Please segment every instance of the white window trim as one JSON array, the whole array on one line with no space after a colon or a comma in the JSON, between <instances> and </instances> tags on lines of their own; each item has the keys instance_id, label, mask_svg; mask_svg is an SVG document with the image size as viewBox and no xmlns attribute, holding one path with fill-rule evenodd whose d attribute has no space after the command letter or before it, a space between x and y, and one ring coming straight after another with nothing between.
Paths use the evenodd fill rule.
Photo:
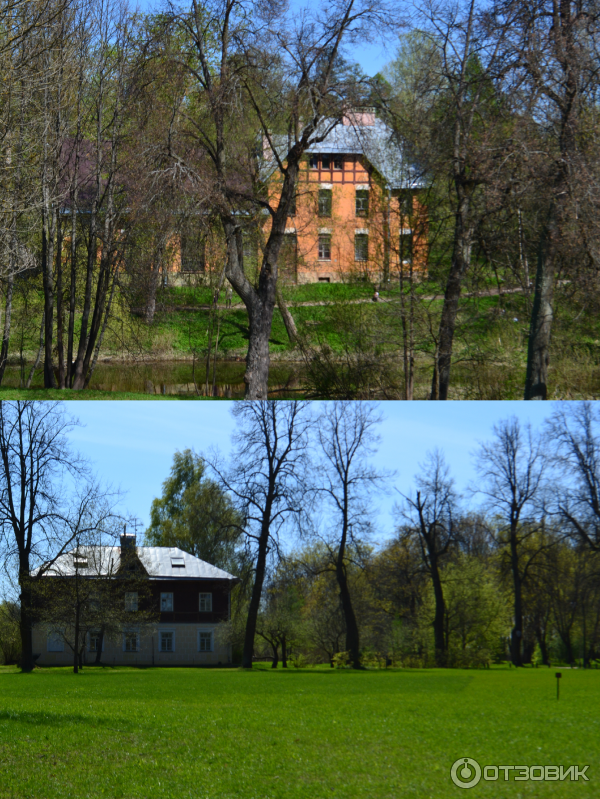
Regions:
<instances>
[{"instance_id":1,"label":"white window trim","mask_svg":"<svg viewBox=\"0 0 600 799\"><path fill-rule=\"evenodd\" d=\"M89 633L88 634L88 652L96 652L96 650L92 650L91 647L91 642L92 632L91 632ZM104 652L105 646L106 635L102 635L102 646L101 651Z\"/></svg>"},{"instance_id":2,"label":"white window trim","mask_svg":"<svg viewBox=\"0 0 600 799\"><path fill-rule=\"evenodd\" d=\"M199 592L199 599L198 612L203 613L209 613L213 612L213 596L212 592ZM210 596L210 609L206 610L201 609L201 596Z\"/></svg>"},{"instance_id":3,"label":"white window trim","mask_svg":"<svg viewBox=\"0 0 600 799\"><path fill-rule=\"evenodd\" d=\"M404 229L400 229L399 234L402 235L412 235L413 232L411 228L402 228Z\"/></svg>"},{"instance_id":4,"label":"white window trim","mask_svg":"<svg viewBox=\"0 0 600 799\"><path fill-rule=\"evenodd\" d=\"M158 643L159 645L159 654L173 654L176 650L176 629L159 629L159 639ZM163 633L171 633L172 635L173 646L172 650L163 650L161 645Z\"/></svg>"},{"instance_id":5,"label":"white window trim","mask_svg":"<svg viewBox=\"0 0 600 799\"><path fill-rule=\"evenodd\" d=\"M360 191L370 191L370 188L369 184L355 184L355 190Z\"/></svg>"},{"instance_id":6,"label":"white window trim","mask_svg":"<svg viewBox=\"0 0 600 799\"><path fill-rule=\"evenodd\" d=\"M359 229L355 229L355 235L369 235L369 229L363 228Z\"/></svg>"},{"instance_id":7,"label":"white window trim","mask_svg":"<svg viewBox=\"0 0 600 799\"><path fill-rule=\"evenodd\" d=\"M125 610L128 612L137 612L138 608L138 592L125 592ZM129 607L129 605L135 605L135 607ZM134 600L130 599L135 596Z\"/></svg>"},{"instance_id":8,"label":"white window trim","mask_svg":"<svg viewBox=\"0 0 600 799\"><path fill-rule=\"evenodd\" d=\"M331 235L332 233L332 229L328 228L319 228L318 230L318 234L321 235Z\"/></svg>"},{"instance_id":9,"label":"white window trim","mask_svg":"<svg viewBox=\"0 0 600 799\"><path fill-rule=\"evenodd\" d=\"M296 234L297 232L296 227L292 227L288 228L285 228L284 234L287 235L292 234Z\"/></svg>"},{"instance_id":10,"label":"white window trim","mask_svg":"<svg viewBox=\"0 0 600 799\"><path fill-rule=\"evenodd\" d=\"M214 652L214 630L210 629L198 629L197 638L197 649L200 654L205 654ZM200 650L200 638L201 634L210 634L210 650Z\"/></svg>"},{"instance_id":11,"label":"white window trim","mask_svg":"<svg viewBox=\"0 0 600 799\"><path fill-rule=\"evenodd\" d=\"M320 183L319 185L319 189L333 190L333 184L331 183Z\"/></svg>"},{"instance_id":12,"label":"white window trim","mask_svg":"<svg viewBox=\"0 0 600 799\"><path fill-rule=\"evenodd\" d=\"M174 593L172 592L161 592L160 597L160 606L161 604L160 611L162 612L173 612L174 608ZM171 609L169 610L165 610L163 611L162 606L163 596L170 596L171 598Z\"/></svg>"},{"instance_id":13,"label":"white window trim","mask_svg":"<svg viewBox=\"0 0 600 799\"><path fill-rule=\"evenodd\" d=\"M124 653L131 654L139 653L141 648L140 643L140 636L139 631L133 630L123 631L122 649ZM136 650L126 650L126 635L136 635Z\"/></svg>"},{"instance_id":14,"label":"white window trim","mask_svg":"<svg viewBox=\"0 0 600 799\"><path fill-rule=\"evenodd\" d=\"M64 639L57 633L53 633L49 632L47 635L47 652L64 652L65 646ZM50 648L51 638L54 645L54 647Z\"/></svg>"}]
</instances>

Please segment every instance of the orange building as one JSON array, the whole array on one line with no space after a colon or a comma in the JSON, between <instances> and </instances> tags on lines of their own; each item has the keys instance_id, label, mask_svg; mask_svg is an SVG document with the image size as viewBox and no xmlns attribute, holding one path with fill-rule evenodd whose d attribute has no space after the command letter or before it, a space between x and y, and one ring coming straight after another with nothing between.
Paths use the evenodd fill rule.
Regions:
<instances>
[{"instance_id":1,"label":"orange building","mask_svg":"<svg viewBox=\"0 0 600 799\"><path fill-rule=\"evenodd\" d=\"M384 284L412 265L415 272L424 272L427 264L427 223L425 209L419 202L419 191L424 185L413 168L406 164L389 128L371 112L357 112L336 126L319 145L310 149L302 163L293 213L289 218L280 259L280 273L283 279L295 283L344 281L360 278ZM277 181L273 177L272 190L276 192Z\"/></svg>"}]
</instances>

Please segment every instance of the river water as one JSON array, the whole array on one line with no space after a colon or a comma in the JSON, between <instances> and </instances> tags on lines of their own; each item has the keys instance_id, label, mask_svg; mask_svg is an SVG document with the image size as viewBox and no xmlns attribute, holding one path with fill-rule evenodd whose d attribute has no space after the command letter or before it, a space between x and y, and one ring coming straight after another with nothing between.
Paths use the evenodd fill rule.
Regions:
<instances>
[{"instance_id":1,"label":"river water","mask_svg":"<svg viewBox=\"0 0 600 799\"><path fill-rule=\"evenodd\" d=\"M245 368L245 361L233 362L217 362L213 389L213 371L211 363L208 392L206 390L206 363L176 362L160 361L149 363L111 362L99 362L95 369L89 389L111 392L129 392L168 395L195 395L234 399L243 398L245 389L243 379ZM271 364L269 376L269 396L295 399L301 395L301 382L302 364L296 363L276 364ZM18 366L7 366L2 386L17 388L21 383L21 371ZM43 373L39 368L32 382L31 388L43 388Z\"/></svg>"}]
</instances>

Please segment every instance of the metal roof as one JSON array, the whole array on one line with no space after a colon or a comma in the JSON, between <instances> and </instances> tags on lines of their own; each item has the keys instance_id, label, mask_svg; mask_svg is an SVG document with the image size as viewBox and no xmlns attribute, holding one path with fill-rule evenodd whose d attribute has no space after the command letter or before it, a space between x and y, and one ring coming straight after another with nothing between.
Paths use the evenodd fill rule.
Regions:
<instances>
[{"instance_id":1,"label":"metal roof","mask_svg":"<svg viewBox=\"0 0 600 799\"><path fill-rule=\"evenodd\" d=\"M181 579L238 580L234 576L176 547L144 547L136 547L136 553L151 579ZM116 573L120 565L121 547L93 546L70 551L60 556L46 573L50 576L75 576L75 555L81 561L86 561L88 566L79 566L79 573L83 576L104 576L111 573Z\"/></svg>"},{"instance_id":2,"label":"metal roof","mask_svg":"<svg viewBox=\"0 0 600 799\"><path fill-rule=\"evenodd\" d=\"M363 154L378 171L391 189L419 188L426 185L422 176L414 166L407 163L390 127L375 116L373 124L345 124L341 122L334 126L322 141L306 149L307 154ZM287 137L277 136L272 138L281 157L284 157L287 150ZM324 120L322 127L323 131L331 125L331 120Z\"/></svg>"}]
</instances>

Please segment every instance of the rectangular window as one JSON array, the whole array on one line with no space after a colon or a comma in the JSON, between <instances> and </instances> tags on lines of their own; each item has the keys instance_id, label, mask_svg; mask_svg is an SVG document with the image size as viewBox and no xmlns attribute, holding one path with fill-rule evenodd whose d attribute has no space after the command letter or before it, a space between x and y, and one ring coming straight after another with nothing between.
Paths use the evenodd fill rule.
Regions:
<instances>
[{"instance_id":1,"label":"rectangular window","mask_svg":"<svg viewBox=\"0 0 600 799\"><path fill-rule=\"evenodd\" d=\"M324 261L331 261L331 234L320 234L318 241L318 259Z\"/></svg>"},{"instance_id":2,"label":"rectangular window","mask_svg":"<svg viewBox=\"0 0 600 799\"><path fill-rule=\"evenodd\" d=\"M318 169L319 163L319 159L318 155L311 155L310 158L310 169Z\"/></svg>"},{"instance_id":3,"label":"rectangular window","mask_svg":"<svg viewBox=\"0 0 600 799\"><path fill-rule=\"evenodd\" d=\"M200 652L212 652L212 632L207 632L199 631L198 650Z\"/></svg>"},{"instance_id":4,"label":"rectangular window","mask_svg":"<svg viewBox=\"0 0 600 799\"><path fill-rule=\"evenodd\" d=\"M55 632L48 634L47 641L47 652L64 652L64 641L61 635Z\"/></svg>"},{"instance_id":5,"label":"rectangular window","mask_svg":"<svg viewBox=\"0 0 600 799\"><path fill-rule=\"evenodd\" d=\"M318 200L318 215L321 217L331 217L332 211L332 189L319 189Z\"/></svg>"},{"instance_id":6,"label":"rectangular window","mask_svg":"<svg viewBox=\"0 0 600 799\"><path fill-rule=\"evenodd\" d=\"M355 234L355 261L363 262L368 260L368 234Z\"/></svg>"},{"instance_id":7,"label":"rectangular window","mask_svg":"<svg viewBox=\"0 0 600 799\"><path fill-rule=\"evenodd\" d=\"M73 557L73 563L76 570L88 569L88 559L86 556L75 554Z\"/></svg>"},{"instance_id":8,"label":"rectangular window","mask_svg":"<svg viewBox=\"0 0 600 799\"><path fill-rule=\"evenodd\" d=\"M321 158L321 168L323 169L327 169L327 170L331 168L331 157L328 155L322 155Z\"/></svg>"},{"instance_id":9,"label":"rectangular window","mask_svg":"<svg viewBox=\"0 0 600 799\"><path fill-rule=\"evenodd\" d=\"M405 218L412 216L413 210L413 197L411 191L404 191L399 197L399 208L401 216Z\"/></svg>"},{"instance_id":10,"label":"rectangular window","mask_svg":"<svg viewBox=\"0 0 600 799\"><path fill-rule=\"evenodd\" d=\"M123 651L128 652L135 652L139 651L139 636L137 632L125 632L123 635Z\"/></svg>"},{"instance_id":11,"label":"rectangular window","mask_svg":"<svg viewBox=\"0 0 600 799\"><path fill-rule=\"evenodd\" d=\"M333 157L333 168L336 170L342 170L343 168L343 160L341 156L337 155Z\"/></svg>"},{"instance_id":12,"label":"rectangular window","mask_svg":"<svg viewBox=\"0 0 600 799\"><path fill-rule=\"evenodd\" d=\"M212 593L199 593L199 612L212 612Z\"/></svg>"},{"instance_id":13,"label":"rectangular window","mask_svg":"<svg viewBox=\"0 0 600 799\"><path fill-rule=\"evenodd\" d=\"M174 632L164 632L160 631L160 652L174 652Z\"/></svg>"},{"instance_id":14,"label":"rectangular window","mask_svg":"<svg viewBox=\"0 0 600 799\"><path fill-rule=\"evenodd\" d=\"M97 652L100 650L101 642L102 640L102 650L104 649L103 642L103 637L99 631L90 632L89 641L89 652Z\"/></svg>"},{"instance_id":15,"label":"rectangular window","mask_svg":"<svg viewBox=\"0 0 600 799\"><path fill-rule=\"evenodd\" d=\"M138 592L125 592L125 610L127 611L134 612L138 610Z\"/></svg>"},{"instance_id":16,"label":"rectangular window","mask_svg":"<svg viewBox=\"0 0 600 799\"><path fill-rule=\"evenodd\" d=\"M356 217L367 217L369 212L369 191L362 189L356 189Z\"/></svg>"},{"instance_id":17,"label":"rectangular window","mask_svg":"<svg viewBox=\"0 0 600 799\"><path fill-rule=\"evenodd\" d=\"M181 272L186 273L193 273L204 272L206 267L206 240L203 234L201 233L198 225L192 221L185 224L180 236L181 268Z\"/></svg>"},{"instance_id":18,"label":"rectangular window","mask_svg":"<svg viewBox=\"0 0 600 799\"><path fill-rule=\"evenodd\" d=\"M185 561L183 557L171 557L171 562L172 568L185 568Z\"/></svg>"},{"instance_id":19,"label":"rectangular window","mask_svg":"<svg viewBox=\"0 0 600 799\"><path fill-rule=\"evenodd\" d=\"M413 239L412 232L400 232L399 251L400 263L411 263L413 254Z\"/></svg>"},{"instance_id":20,"label":"rectangular window","mask_svg":"<svg viewBox=\"0 0 600 799\"><path fill-rule=\"evenodd\" d=\"M161 593L160 598L160 608L161 612L173 612L173 593Z\"/></svg>"}]
</instances>

